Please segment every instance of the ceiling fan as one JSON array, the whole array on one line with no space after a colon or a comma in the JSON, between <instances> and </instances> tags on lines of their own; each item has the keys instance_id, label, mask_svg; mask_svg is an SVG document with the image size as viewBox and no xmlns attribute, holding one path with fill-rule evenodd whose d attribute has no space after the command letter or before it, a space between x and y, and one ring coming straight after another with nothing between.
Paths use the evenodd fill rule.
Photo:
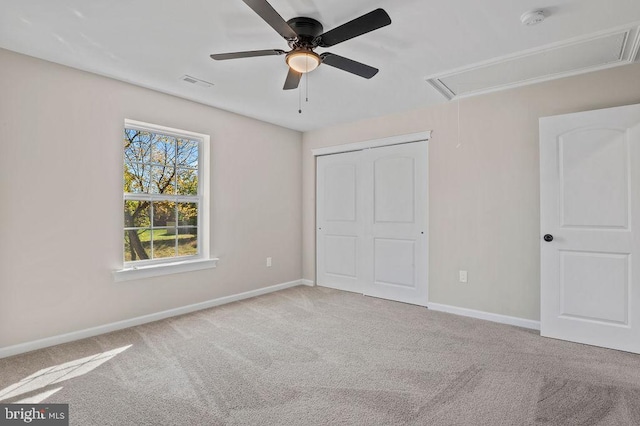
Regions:
<instances>
[{"instance_id":1,"label":"ceiling fan","mask_svg":"<svg viewBox=\"0 0 640 426\"><path fill-rule=\"evenodd\" d=\"M318 47L329 47L388 25L392 22L389 16L383 9L377 9L324 33L321 23L314 19L306 17L297 17L285 21L266 0L241 0L246 4L283 37L288 43L291 50L287 52L283 50L277 49L237 52L209 55L213 60L223 60L252 57L279 55L285 55L289 69L283 89L288 90L298 88L302 74L315 70L320 64L325 64L368 79L377 74L378 69L356 61L334 54L327 52L320 54L313 52Z\"/></svg>"}]
</instances>

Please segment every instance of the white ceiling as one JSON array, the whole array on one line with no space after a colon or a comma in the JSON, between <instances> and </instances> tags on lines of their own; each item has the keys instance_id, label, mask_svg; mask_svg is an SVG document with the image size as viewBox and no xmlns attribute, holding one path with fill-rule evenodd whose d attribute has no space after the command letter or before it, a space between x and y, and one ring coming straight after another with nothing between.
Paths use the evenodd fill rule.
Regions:
<instances>
[{"instance_id":1,"label":"white ceiling","mask_svg":"<svg viewBox=\"0 0 640 426\"><path fill-rule=\"evenodd\" d=\"M367 80L325 65L310 74L308 84L309 102L304 102L306 83L302 81L301 90L282 91L287 69L283 56L258 57L226 61L212 61L208 54L261 49L288 49L285 41L240 0L0 0L0 47L140 85L301 131L388 114L443 102L445 98L425 81L425 77L482 61L613 28L640 22L640 0L395 0L269 0L285 21L298 15L319 19L326 31L379 7L384 8L392 19L392 25L321 51L328 51L380 68L379 75ZM543 8L549 16L542 24L528 28L520 23L522 12ZM215 84L210 88L199 87L179 80L184 73ZM303 98L303 114L297 113L300 94Z\"/></svg>"}]
</instances>

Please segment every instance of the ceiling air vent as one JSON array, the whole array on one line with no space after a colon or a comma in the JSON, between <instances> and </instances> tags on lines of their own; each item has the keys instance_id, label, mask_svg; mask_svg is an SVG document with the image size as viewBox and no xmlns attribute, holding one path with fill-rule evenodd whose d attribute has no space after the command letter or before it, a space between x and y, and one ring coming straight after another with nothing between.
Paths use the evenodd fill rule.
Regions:
<instances>
[{"instance_id":1,"label":"ceiling air vent","mask_svg":"<svg viewBox=\"0 0 640 426\"><path fill-rule=\"evenodd\" d=\"M208 88L213 86L213 83L208 82L188 75L183 75L180 79L185 82L198 86Z\"/></svg>"},{"instance_id":2,"label":"ceiling air vent","mask_svg":"<svg viewBox=\"0 0 640 426\"><path fill-rule=\"evenodd\" d=\"M429 83L448 99L471 96L568 76L631 63L636 59L640 45L639 28L633 27L571 40L472 65L435 76L426 78Z\"/></svg>"}]
</instances>

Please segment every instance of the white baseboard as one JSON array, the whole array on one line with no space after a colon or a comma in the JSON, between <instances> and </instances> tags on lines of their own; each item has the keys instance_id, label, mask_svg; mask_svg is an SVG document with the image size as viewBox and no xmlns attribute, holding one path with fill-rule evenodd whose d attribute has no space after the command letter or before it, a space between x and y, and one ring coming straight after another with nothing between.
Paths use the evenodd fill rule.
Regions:
<instances>
[{"instance_id":1,"label":"white baseboard","mask_svg":"<svg viewBox=\"0 0 640 426\"><path fill-rule=\"evenodd\" d=\"M536 330L540 331L540 322L538 321L503 315L453 306L435 303L428 303L427 307L432 310L485 320L515 326Z\"/></svg>"},{"instance_id":2,"label":"white baseboard","mask_svg":"<svg viewBox=\"0 0 640 426\"><path fill-rule=\"evenodd\" d=\"M301 282L302 285L311 286L315 286L315 285L314 281L305 279L302 279Z\"/></svg>"},{"instance_id":3,"label":"white baseboard","mask_svg":"<svg viewBox=\"0 0 640 426\"><path fill-rule=\"evenodd\" d=\"M11 356L86 338L168 318L237 301L254 297L300 285L310 285L303 280L297 280L288 282L220 298L159 312L99 326L77 331L1 348L0 349L0 359Z\"/></svg>"}]
</instances>

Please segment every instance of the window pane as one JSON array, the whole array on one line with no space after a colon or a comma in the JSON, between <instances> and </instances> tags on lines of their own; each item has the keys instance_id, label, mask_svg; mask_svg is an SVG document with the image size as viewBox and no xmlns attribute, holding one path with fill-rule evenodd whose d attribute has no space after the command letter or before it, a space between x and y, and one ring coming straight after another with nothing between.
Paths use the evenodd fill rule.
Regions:
<instances>
[{"instance_id":1,"label":"window pane","mask_svg":"<svg viewBox=\"0 0 640 426\"><path fill-rule=\"evenodd\" d=\"M154 163L172 167L175 167L176 151L176 141L175 137L158 134L153 134L151 161Z\"/></svg>"},{"instance_id":2,"label":"window pane","mask_svg":"<svg viewBox=\"0 0 640 426\"><path fill-rule=\"evenodd\" d=\"M132 163L136 162L143 163L147 163L150 161L151 149L151 134L148 132L143 132L131 129L125 129L124 134L124 149L125 161Z\"/></svg>"},{"instance_id":3,"label":"window pane","mask_svg":"<svg viewBox=\"0 0 640 426\"><path fill-rule=\"evenodd\" d=\"M125 227L149 227L150 223L149 202L145 201L140 201L124 200L124 209Z\"/></svg>"},{"instance_id":4,"label":"window pane","mask_svg":"<svg viewBox=\"0 0 640 426\"><path fill-rule=\"evenodd\" d=\"M155 166L151 166L151 193L170 194L175 194L175 170L173 167Z\"/></svg>"},{"instance_id":5,"label":"window pane","mask_svg":"<svg viewBox=\"0 0 640 426\"><path fill-rule=\"evenodd\" d=\"M150 259L151 248L150 243L150 231L147 229L143 230L132 230L124 231L124 253L125 261L130 261Z\"/></svg>"},{"instance_id":6,"label":"window pane","mask_svg":"<svg viewBox=\"0 0 640 426\"><path fill-rule=\"evenodd\" d=\"M197 141L180 139L177 142L177 167L184 167L197 168L198 166L199 145Z\"/></svg>"},{"instance_id":7,"label":"window pane","mask_svg":"<svg viewBox=\"0 0 640 426\"><path fill-rule=\"evenodd\" d=\"M161 201L159 202L153 202L153 227L166 227L166 226L175 228L176 224L176 203L167 201Z\"/></svg>"},{"instance_id":8,"label":"window pane","mask_svg":"<svg viewBox=\"0 0 640 426\"><path fill-rule=\"evenodd\" d=\"M181 195L198 195L198 171L191 169L177 169L177 193Z\"/></svg>"},{"instance_id":9,"label":"window pane","mask_svg":"<svg viewBox=\"0 0 640 426\"><path fill-rule=\"evenodd\" d=\"M198 226L198 207L197 203L178 203L178 216L179 226Z\"/></svg>"},{"instance_id":10,"label":"window pane","mask_svg":"<svg viewBox=\"0 0 640 426\"><path fill-rule=\"evenodd\" d=\"M176 257L176 239L175 228L170 229L155 229L153 232L153 259L161 258Z\"/></svg>"},{"instance_id":11,"label":"window pane","mask_svg":"<svg viewBox=\"0 0 640 426\"><path fill-rule=\"evenodd\" d=\"M137 163L130 163L125 161L124 166L124 192L133 193L149 193L151 185L151 169L149 165Z\"/></svg>"},{"instance_id":12,"label":"window pane","mask_svg":"<svg viewBox=\"0 0 640 426\"><path fill-rule=\"evenodd\" d=\"M178 227L178 256L195 255L198 253L197 244L197 227Z\"/></svg>"}]
</instances>

